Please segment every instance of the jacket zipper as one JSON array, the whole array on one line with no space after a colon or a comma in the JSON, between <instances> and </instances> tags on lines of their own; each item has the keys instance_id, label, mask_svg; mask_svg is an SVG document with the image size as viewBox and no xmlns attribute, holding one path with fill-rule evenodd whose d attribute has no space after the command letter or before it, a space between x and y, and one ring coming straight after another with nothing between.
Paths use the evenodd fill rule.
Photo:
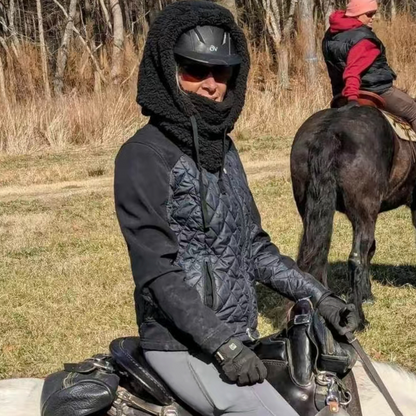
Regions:
<instances>
[{"instance_id":1,"label":"jacket zipper","mask_svg":"<svg viewBox=\"0 0 416 416\"><path fill-rule=\"evenodd\" d=\"M215 279L213 275L212 267L211 263L209 259L205 259L204 264L204 272L205 276L204 283L204 301L205 305L214 310L217 306L216 297L216 288Z\"/></svg>"}]
</instances>

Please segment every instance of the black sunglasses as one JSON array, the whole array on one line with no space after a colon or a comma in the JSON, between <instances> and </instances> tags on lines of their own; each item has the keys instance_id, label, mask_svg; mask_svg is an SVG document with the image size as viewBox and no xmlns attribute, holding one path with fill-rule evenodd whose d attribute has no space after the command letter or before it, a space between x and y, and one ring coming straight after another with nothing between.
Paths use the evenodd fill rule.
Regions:
<instances>
[{"instance_id":1,"label":"black sunglasses","mask_svg":"<svg viewBox=\"0 0 416 416\"><path fill-rule=\"evenodd\" d=\"M217 82L227 82L232 76L233 72L233 68L229 66L219 65L210 66L199 64L179 64L179 70L180 74L186 79L187 78L191 81L201 81L207 78L211 74Z\"/></svg>"},{"instance_id":2,"label":"black sunglasses","mask_svg":"<svg viewBox=\"0 0 416 416\"><path fill-rule=\"evenodd\" d=\"M373 12L368 12L364 14L369 18L373 18L376 14L377 12L375 11L371 11Z\"/></svg>"}]
</instances>

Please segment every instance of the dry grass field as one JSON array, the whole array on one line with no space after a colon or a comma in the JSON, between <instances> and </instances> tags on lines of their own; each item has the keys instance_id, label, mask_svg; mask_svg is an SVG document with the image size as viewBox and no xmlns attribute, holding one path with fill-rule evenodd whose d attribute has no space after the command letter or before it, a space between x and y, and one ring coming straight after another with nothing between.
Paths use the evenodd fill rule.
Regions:
<instances>
[{"instance_id":1,"label":"dry grass field","mask_svg":"<svg viewBox=\"0 0 416 416\"><path fill-rule=\"evenodd\" d=\"M133 285L127 253L116 220L113 203L112 179L114 158L121 143L145 123L134 101L135 75L119 89L108 88L99 93L75 90L62 98L44 101L34 86L27 99L9 103L0 109L0 343L0 378L31 376L42 376L61 368L63 362L73 362L105 350L114 337L137 334L133 304ZM330 98L328 81L322 63L319 77L314 85L307 85L300 70L302 62L292 55L294 71L291 91L282 91L278 88L275 75L264 63L266 57L252 50L253 64L245 110L233 134L245 165L253 192L263 217L263 224L283 253L295 256L302 226L292 196L289 169L289 155L292 138L299 125L313 112L327 106ZM359 338L372 358L394 362L416 372L416 243L409 210L403 208L380 216L376 235L378 247L372 269L375 304L365 307L371 325ZM398 85L416 94L416 76L414 72L416 41L416 22L402 16L393 26L382 21L376 29L387 45L391 62L399 76ZM341 295L347 292L346 261L351 247L351 227L342 215L336 214L331 256L330 285ZM282 301L277 295L259 286L262 335L276 331L282 321ZM128 75L134 66L134 58L126 60L132 67L125 69ZM77 70L75 55L71 60L73 71Z\"/></svg>"},{"instance_id":2,"label":"dry grass field","mask_svg":"<svg viewBox=\"0 0 416 416\"><path fill-rule=\"evenodd\" d=\"M0 306L0 377L42 376L61 367L61 363L79 360L99 351L106 351L109 342L115 337L136 334L136 327L132 298L133 286L126 249L118 228L113 205L112 188L113 161L117 147L85 150L38 156L5 157L1 161L1 174L5 173L7 185L0 187L0 246L2 261L0 268L1 301ZM372 357L396 362L416 371L416 311L414 307L416 276L416 250L413 231L408 210L400 209L380 216L377 230L378 250L373 262L373 286L377 299L374 305L365 308L372 326L359 337ZM288 163L290 139L256 138L241 138L237 141L266 228L283 252L295 257L301 225L292 196ZM345 293L347 286L345 261L350 250L351 232L349 223L341 215L337 215L331 257L331 285L340 293ZM275 331L282 322L282 301L276 294L259 287L262 335Z\"/></svg>"}]
</instances>

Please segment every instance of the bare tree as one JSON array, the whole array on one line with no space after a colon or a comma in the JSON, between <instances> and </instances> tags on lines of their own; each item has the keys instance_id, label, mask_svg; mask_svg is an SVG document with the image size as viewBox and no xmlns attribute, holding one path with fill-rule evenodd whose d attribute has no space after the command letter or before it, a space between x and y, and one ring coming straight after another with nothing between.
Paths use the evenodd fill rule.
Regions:
<instances>
[{"instance_id":1,"label":"bare tree","mask_svg":"<svg viewBox=\"0 0 416 416\"><path fill-rule=\"evenodd\" d=\"M391 1L390 6L391 4L391 20L394 20L396 18L397 14L397 7L396 0L389 0Z\"/></svg>"},{"instance_id":2,"label":"bare tree","mask_svg":"<svg viewBox=\"0 0 416 416\"><path fill-rule=\"evenodd\" d=\"M56 70L54 80L54 88L55 94L62 94L63 88L63 78L66 66L68 55L69 48L73 30L74 24L74 17L76 12L77 6L77 0L70 0L69 11L66 25L58 53L56 65Z\"/></svg>"},{"instance_id":3,"label":"bare tree","mask_svg":"<svg viewBox=\"0 0 416 416\"><path fill-rule=\"evenodd\" d=\"M41 53L42 67L42 71L45 90L45 95L46 93L47 98L51 98L51 92L49 83L48 70L48 63L47 52L45 44L42 11L41 2L40 0L36 0L38 23L39 37Z\"/></svg>"},{"instance_id":4,"label":"bare tree","mask_svg":"<svg viewBox=\"0 0 416 416\"><path fill-rule=\"evenodd\" d=\"M335 8L335 0L322 0L322 9L325 25L325 29L328 29L329 25L329 18L330 16L333 12Z\"/></svg>"},{"instance_id":5,"label":"bare tree","mask_svg":"<svg viewBox=\"0 0 416 416\"><path fill-rule=\"evenodd\" d=\"M103 12L105 18L106 24L107 22L108 28L110 29L110 33L112 31L112 27L110 18L109 13L105 4L105 1L103 0L99 0L101 8Z\"/></svg>"},{"instance_id":6,"label":"bare tree","mask_svg":"<svg viewBox=\"0 0 416 416\"><path fill-rule=\"evenodd\" d=\"M124 30L122 12L120 5L119 0L110 0L111 10L113 18L113 40L112 63L111 76L113 83L117 84L121 82L121 78L123 66L123 61L124 55L123 51L124 43Z\"/></svg>"},{"instance_id":7,"label":"bare tree","mask_svg":"<svg viewBox=\"0 0 416 416\"><path fill-rule=\"evenodd\" d=\"M144 0L145 12L146 19L149 25L151 25L155 19L159 10L158 4L157 0Z\"/></svg>"},{"instance_id":8,"label":"bare tree","mask_svg":"<svg viewBox=\"0 0 416 416\"><path fill-rule=\"evenodd\" d=\"M290 88L289 67L289 55L290 39L293 28L294 21L294 17L296 5L298 0L291 0L290 3L288 14L286 17L285 22L283 29L280 50L278 54L279 77L282 87L287 89Z\"/></svg>"},{"instance_id":9,"label":"bare tree","mask_svg":"<svg viewBox=\"0 0 416 416\"><path fill-rule=\"evenodd\" d=\"M304 56L308 85L312 85L316 79L318 60L316 52L316 43L315 28L313 12L313 2L310 0L299 0L299 25L301 36L303 36Z\"/></svg>"},{"instance_id":10,"label":"bare tree","mask_svg":"<svg viewBox=\"0 0 416 416\"><path fill-rule=\"evenodd\" d=\"M279 8L276 0L262 0L266 15L266 25L277 49L279 47L281 42L282 36L280 25L280 21L281 17Z\"/></svg>"},{"instance_id":11,"label":"bare tree","mask_svg":"<svg viewBox=\"0 0 416 416\"><path fill-rule=\"evenodd\" d=\"M234 0L217 0L218 3L228 9L233 15L236 21L238 21L238 16L237 12L236 1Z\"/></svg>"},{"instance_id":12,"label":"bare tree","mask_svg":"<svg viewBox=\"0 0 416 416\"><path fill-rule=\"evenodd\" d=\"M290 38L293 27L295 8L297 0L291 0L289 4L289 9L286 8L288 2L280 0L280 3L276 0L261 0L265 13L266 28L272 40L277 56L279 81L282 88L286 89L290 88L289 69L289 46Z\"/></svg>"},{"instance_id":13,"label":"bare tree","mask_svg":"<svg viewBox=\"0 0 416 416\"><path fill-rule=\"evenodd\" d=\"M14 47L16 50L16 54L18 54L19 44L17 33L15 27L15 12L16 10L14 0L9 0L8 16L9 26L8 28L10 33L10 36L12 40Z\"/></svg>"},{"instance_id":14,"label":"bare tree","mask_svg":"<svg viewBox=\"0 0 416 416\"><path fill-rule=\"evenodd\" d=\"M92 14L93 9L92 0L84 0L85 24L86 42L89 46L91 51L93 51L96 49L94 25L94 22ZM94 92L101 92L101 82L100 75L94 67Z\"/></svg>"},{"instance_id":15,"label":"bare tree","mask_svg":"<svg viewBox=\"0 0 416 416\"><path fill-rule=\"evenodd\" d=\"M6 91L5 82L4 69L2 59L0 54L0 94L1 100L7 109L8 107L8 100Z\"/></svg>"},{"instance_id":16,"label":"bare tree","mask_svg":"<svg viewBox=\"0 0 416 416\"><path fill-rule=\"evenodd\" d=\"M118 84L128 81L135 72L135 67L123 78L126 38L133 41L136 53L140 55L148 25L153 22L157 15L165 6L178 0L31 0L0 0L0 44L5 83L9 102L22 98L27 94L19 94L19 84L24 81L33 96L36 92L38 71L27 69L25 53L30 53L31 48L25 45L35 44L39 46L41 58L39 65L46 95L50 96L50 88L53 87L55 94L60 94L65 90L64 79L73 82L71 77L65 77L71 48L82 46L86 52L81 57L80 72L87 80L90 74L84 69L92 67L90 83L94 82L94 90L98 92L111 76L112 82ZM253 47L268 52L278 66L277 76L281 87L289 89L291 64L294 56L291 45L297 36L304 49L304 67L310 84L314 81L317 70L317 56L315 34L317 24L324 22L328 25L329 16L336 7L344 7L347 0L211 0L228 8L244 24ZM399 11L416 12L416 0L379 0L388 16L394 18ZM103 74L108 57L111 58L109 76ZM55 54L56 58L53 72L49 74Z\"/></svg>"},{"instance_id":17,"label":"bare tree","mask_svg":"<svg viewBox=\"0 0 416 416\"><path fill-rule=\"evenodd\" d=\"M89 54L96 70L99 75L101 80L106 84L106 80L101 70L100 66L95 57L94 54L81 34L78 29L74 26L73 31L77 34L79 39ZM59 0L53 0L54 3L59 6L59 7L62 11L67 19L69 18L68 14L64 8L58 1Z\"/></svg>"}]
</instances>

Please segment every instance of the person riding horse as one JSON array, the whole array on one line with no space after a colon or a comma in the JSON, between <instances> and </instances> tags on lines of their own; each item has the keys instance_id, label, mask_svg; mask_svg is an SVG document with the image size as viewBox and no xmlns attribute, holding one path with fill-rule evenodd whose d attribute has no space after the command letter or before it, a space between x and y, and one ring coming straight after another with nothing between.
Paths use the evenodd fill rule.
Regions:
<instances>
[{"instance_id":1,"label":"person riding horse","mask_svg":"<svg viewBox=\"0 0 416 416\"><path fill-rule=\"evenodd\" d=\"M359 105L357 100L360 89L378 94L384 99L385 103L384 109L389 112L406 120L416 132L416 103L409 95L393 86L396 75L387 62L386 50L383 44L372 30L373 20L378 8L377 0L350 0L345 11L336 11L331 15L329 20L330 26L325 35L322 44L323 53L331 81L334 98L340 94L348 100L348 104L341 109L345 110Z\"/></svg>"},{"instance_id":2,"label":"person riding horse","mask_svg":"<svg viewBox=\"0 0 416 416\"><path fill-rule=\"evenodd\" d=\"M249 188L245 173L236 148L228 134L233 128L243 108L250 62L245 36L227 9L210 2L181 1L166 7L150 27L140 67L137 100L150 122L122 146L116 159L115 172L115 199L117 216L128 248L135 285L135 303L142 348L148 362L180 399L202 415L298 415L266 380L266 367L250 347L258 336L256 281L263 283L291 300L309 299L334 331L342 335L357 328L357 318L354 306L346 304L310 275L301 271L293 260L281 254L261 225L260 216Z\"/></svg>"}]
</instances>

